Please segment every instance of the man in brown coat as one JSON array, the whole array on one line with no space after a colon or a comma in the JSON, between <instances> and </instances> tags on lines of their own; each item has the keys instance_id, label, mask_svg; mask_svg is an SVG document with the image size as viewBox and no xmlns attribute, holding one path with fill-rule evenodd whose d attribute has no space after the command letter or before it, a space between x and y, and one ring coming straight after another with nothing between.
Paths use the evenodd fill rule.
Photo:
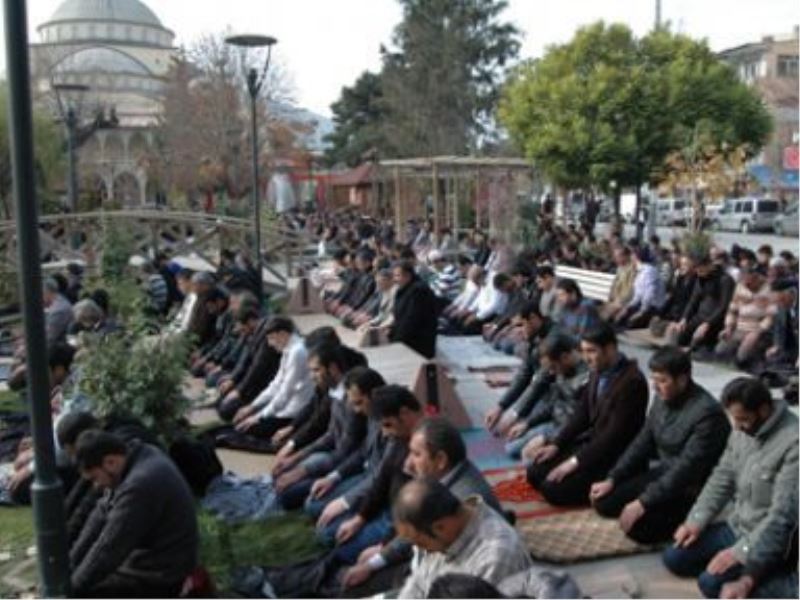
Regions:
<instances>
[{"instance_id":1,"label":"man in brown coat","mask_svg":"<svg viewBox=\"0 0 800 600\"><path fill-rule=\"evenodd\" d=\"M603 479L640 430L645 420L649 392L646 379L636 364L619 352L615 333L610 325L604 323L582 335L581 348L592 375L573 416L555 436L531 454L533 464L528 467L528 480L552 505L588 505L591 483Z\"/></svg>"}]
</instances>

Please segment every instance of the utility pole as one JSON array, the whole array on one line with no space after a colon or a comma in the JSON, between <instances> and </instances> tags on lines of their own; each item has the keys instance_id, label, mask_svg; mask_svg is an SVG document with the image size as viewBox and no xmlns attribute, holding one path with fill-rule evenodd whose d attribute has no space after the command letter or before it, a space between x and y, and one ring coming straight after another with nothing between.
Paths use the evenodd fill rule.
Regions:
<instances>
[{"instance_id":1,"label":"utility pole","mask_svg":"<svg viewBox=\"0 0 800 600\"><path fill-rule=\"evenodd\" d=\"M11 148L13 190L16 209L16 225L20 271L18 275L22 296L26 350L28 403L31 417L35 462L34 479L31 489L38 550L38 563L42 597L69 597L69 569L62 485L56 471L49 391L49 384L38 226L38 206L34 173L33 132L28 51L26 2L22 0L4 0L7 72L9 92L9 125Z\"/></svg>"},{"instance_id":2,"label":"utility pole","mask_svg":"<svg viewBox=\"0 0 800 600\"><path fill-rule=\"evenodd\" d=\"M656 0L655 15L655 29L658 30L661 28L662 18L662 13L661 0Z\"/></svg>"}]
</instances>

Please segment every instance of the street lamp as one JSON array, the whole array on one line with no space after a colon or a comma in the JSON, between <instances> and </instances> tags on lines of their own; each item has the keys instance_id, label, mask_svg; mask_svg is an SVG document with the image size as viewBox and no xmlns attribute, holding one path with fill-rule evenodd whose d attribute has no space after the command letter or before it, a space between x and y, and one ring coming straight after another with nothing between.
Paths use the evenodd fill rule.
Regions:
<instances>
[{"instance_id":1,"label":"street lamp","mask_svg":"<svg viewBox=\"0 0 800 600\"><path fill-rule=\"evenodd\" d=\"M77 94L89 91L89 86L79 84L59 83L52 86L56 94L57 104L60 116L66 127L67 131L68 167L67 182L68 210L72 213L76 212L78 205L78 186L76 152L77 147L76 140L76 135L78 120L74 105L70 103L65 112L62 94Z\"/></svg>"},{"instance_id":2,"label":"street lamp","mask_svg":"<svg viewBox=\"0 0 800 600\"><path fill-rule=\"evenodd\" d=\"M17 254L20 266L18 281L22 294L27 370L27 396L32 428L35 465L31 494L35 521L42 597L69 597L69 567L62 487L56 468L50 401L47 355L38 226L38 207L34 168L33 125L26 2L18 0L5 0L3 7L5 27L5 58L8 83L10 155L12 166L12 180L16 212Z\"/></svg>"},{"instance_id":3,"label":"street lamp","mask_svg":"<svg viewBox=\"0 0 800 600\"><path fill-rule=\"evenodd\" d=\"M225 41L227 44L241 48L245 51L250 49L267 48L264 64L260 71L254 67L249 68L246 75L247 87L251 102L251 127L253 183L252 190L255 237L255 247L254 258L257 271L257 283L259 300L263 302L263 273L262 269L259 182L258 137L257 120L257 98L266 80L270 63L272 48L278 41L274 38L269 36L254 34L228 36Z\"/></svg>"}]
</instances>

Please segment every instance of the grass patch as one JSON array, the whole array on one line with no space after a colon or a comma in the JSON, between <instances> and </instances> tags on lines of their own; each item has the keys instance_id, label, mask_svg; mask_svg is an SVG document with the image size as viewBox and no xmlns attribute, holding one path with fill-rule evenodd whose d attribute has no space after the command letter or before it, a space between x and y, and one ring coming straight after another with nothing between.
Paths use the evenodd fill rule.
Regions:
<instances>
[{"instance_id":1,"label":"grass patch","mask_svg":"<svg viewBox=\"0 0 800 600\"><path fill-rule=\"evenodd\" d=\"M19 412L25 410L25 406L19 393L11 390L0 391L0 412Z\"/></svg>"},{"instance_id":2,"label":"grass patch","mask_svg":"<svg viewBox=\"0 0 800 600\"><path fill-rule=\"evenodd\" d=\"M4 577L26 559L27 549L35 544L35 537L32 511L31 507L0 507L0 553L11 553L11 560L0 563L0 598L15 597L19 595L19 590L11 588L4 583ZM35 572L30 579L35 582Z\"/></svg>"},{"instance_id":3,"label":"grass patch","mask_svg":"<svg viewBox=\"0 0 800 600\"><path fill-rule=\"evenodd\" d=\"M312 521L301 512L273 517L263 521L234 525L227 525L201 509L198 513L200 537L200 562L211 574L218 590L223 591L229 588L231 570L242 565L273 566L288 565L307 560L321 553L324 549L317 539ZM9 561L0 563L0 598L17 597L20 591L10 588L3 583L3 577L25 559L27 549L35 544L35 534L31 507L0 507L0 552L10 552L13 558ZM36 577L35 572L31 575L34 582Z\"/></svg>"},{"instance_id":4,"label":"grass patch","mask_svg":"<svg viewBox=\"0 0 800 600\"><path fill-rule=\"evenodd\" d=\"M198 517L201 539L200 557L201 563L210 573L220 591L228 589L230 572L236 567L253 565L260 566L275 566L288 565L307 560L321 553L324 549L317 539L312 519L301 513L293 513L272 517L260 522L245 523L240 525L227 525L204 511L199 511Z\"/></svg>"}]
</instances>

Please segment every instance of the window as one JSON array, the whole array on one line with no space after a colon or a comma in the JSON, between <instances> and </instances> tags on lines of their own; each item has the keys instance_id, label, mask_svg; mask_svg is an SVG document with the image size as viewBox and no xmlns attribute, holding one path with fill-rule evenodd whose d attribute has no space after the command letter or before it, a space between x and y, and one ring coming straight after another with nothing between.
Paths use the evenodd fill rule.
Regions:
<instances>
[{"instance_id":1,"label":"window","mask_svg":"<svg viewBox=\"0 0 800 600\"><path fill-rule=\"evenodd\" d=\"M772 200L764 200L759 202L757 206L757 213L775 213L779 212L779 202Z\"/></svg>"},{"instance_id":2,"label":"window","mask_svg":"<svg viewBox=\"0 0 800 600\"><path fill-rule=\"evenodd\" d=\"M798 77L798 56L784 55L779 55L777 58L777 74L779 77L796 78Z\"/></svg>"},{"instance_id":3,"label":"window","mask_svg":"<svg viewBox=\"0 0 800 600\"><path fill-rule=\"evenodd\" d=\"M753 209L753 202L751 201L747 201L742 204L742 212L747 214L752 213Z\"/></svg>"}]
</instances>

